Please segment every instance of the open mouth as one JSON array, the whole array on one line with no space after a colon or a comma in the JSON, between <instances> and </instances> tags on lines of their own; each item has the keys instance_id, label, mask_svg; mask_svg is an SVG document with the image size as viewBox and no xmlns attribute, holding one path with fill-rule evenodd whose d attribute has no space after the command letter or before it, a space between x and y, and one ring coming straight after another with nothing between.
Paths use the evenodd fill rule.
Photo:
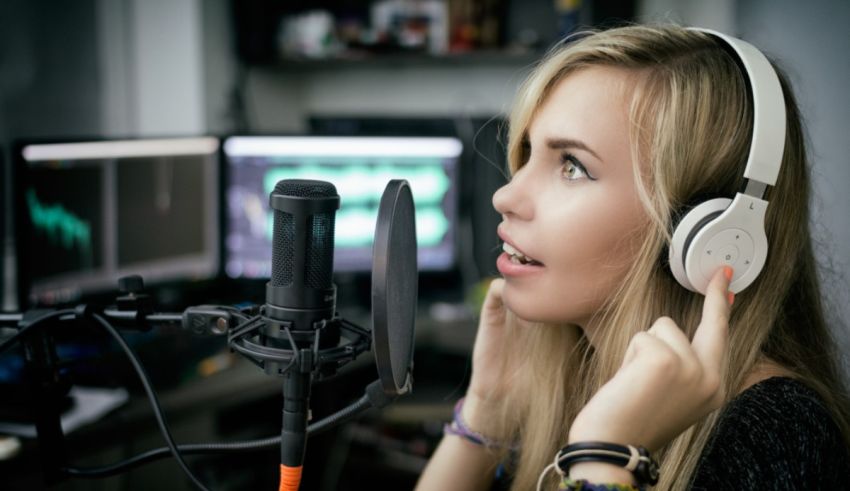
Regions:
<instances>
[{"instance_id":1,"label":"open mouth","mask_svg":"<svg viewBox=\"0 0 850 491\"><path fill-rule=\"evenodd\" d=\"M503 245L503 251L508 254L511 262L515 264L542 266L542 263L530 257L519 251L515 248L506 242Z\"/></svg>"}]
</instances>

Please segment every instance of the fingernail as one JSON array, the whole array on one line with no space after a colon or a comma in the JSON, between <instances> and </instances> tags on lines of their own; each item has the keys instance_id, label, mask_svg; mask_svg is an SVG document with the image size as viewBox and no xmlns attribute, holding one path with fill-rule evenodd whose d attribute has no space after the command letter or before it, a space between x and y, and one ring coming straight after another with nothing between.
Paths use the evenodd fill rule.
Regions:
<instances>
[{"instance_id":1,"label":"fingernail","mask_svg":"<svg viewBox=\"0 0 850 491\"><path fill-rule=\"evenodd\" d=\"M732 267L728 266L724 266L723 270L724 274L724 275L728 281L731 281L734 272Z\"/></svg>"},{"instance_id":2,"label":"fingernail","mask_svg":"<svg viewBox=\"0 0 850 491\"><path fill-rule=\"evenodd\" d=\"M732 292L727 292L727 299L730 306L732 306L734 302L735 298L735 294Z\"/></svg>"}]
</instances>

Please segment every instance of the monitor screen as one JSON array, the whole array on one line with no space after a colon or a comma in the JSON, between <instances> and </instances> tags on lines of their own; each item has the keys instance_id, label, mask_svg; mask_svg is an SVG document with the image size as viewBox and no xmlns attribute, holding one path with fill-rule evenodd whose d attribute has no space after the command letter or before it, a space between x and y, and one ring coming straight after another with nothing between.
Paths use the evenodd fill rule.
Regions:
<instances>
[{"instance_id":1,"label":"monitor screen","mask_svg":"<svg viewBox=\"0 0 850 491\"><path fill-rule=\"evenodd\" d=\"M148 282L209 278L217 274L219 266L219 140L214 137L23 144L17 153L19 178L17 187L18 217L17 251L24 292L32 303L47 304L71 301L86 293L116 289L118 277L138 273Z\"/></svg>"},{"instance_id":2,"label":"monitor screen","mask_svg":"<svg viewBox=\"0 0 850 491\"><path fill-rule=\"evenodd\" d=\"M12 298L9 297L10 290L14 290L14 284L12 278L8 277L5 268L7 249L6 245L7 235L6 224L8 219L7 215L12 208L11 197L11 188L7 186L9 170L7 170L4 147L0 146L0 194L0 226L0 311L16 309L17 305L13 305Z\"/></svg>"},{"instance_id":3,"label":"monitor screen","mask_svg":"<svg viewBox=\"0 0 850 491\"><path fill-rule=\"evenodd\" d=\"M335 220L334 271L339 272L368 272L372 266L372 245L380 200L387 183L392 179L406 179L410 184L415 204L419 271L445 271L455 266L455 240L457 232L458 168L462 150L460 139L446 137L288 137L230 137L223 146L227 163L226 198L225 273L232 278L266 278L270 277L273 222L268 203L270 193L281 179L312 179L330 182L335 185L341 201Z\"/></svg>"}]
</instances>

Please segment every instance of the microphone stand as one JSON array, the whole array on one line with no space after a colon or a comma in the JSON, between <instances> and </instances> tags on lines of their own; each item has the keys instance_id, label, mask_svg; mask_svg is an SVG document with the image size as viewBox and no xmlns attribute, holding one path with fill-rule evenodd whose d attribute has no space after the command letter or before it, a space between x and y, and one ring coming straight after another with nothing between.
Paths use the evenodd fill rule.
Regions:
<instances>
[{"instance_id":1,"label":"microphone stand","mask_svg":"<svg viewBox=\"0 0 850 491\"><path fill-rule=\"evenodd\" d=\"M69 390L71 384L60 378L54 341L45 323L101 317L124 329L146 331L158 327L181 327L196 334L221 336L226 334L229 347L262 368L267 374L283 376L284 403L280 444L282 466L299 467L303 461L308 433L326 429L350 419L369 407L383 407L395 398L382 391L377 381L370 384L361 400L308 427L310 389L313 381L335 374L339 368L371 348L371 332L339 317L319 322L313 331L292 331L287 323L271 322L273 329L266 329L266 334L259 333L259 328L270 324L263 307L236 308L227 306L205 305L189 307L181 313L155 313L150 297L142 293L142 277L134 276L119 279L119 287L124 295L117 297L116 306L100 310L86 305L64 310L39 309L20 313L0 313L0 327L16 328L19 332L0 344L0 353L19 337L25 352L25 370L31 390L39 452L46 485L51 486L69 477L104 477L166 455L162 448L125 465L111 466L102 470L83 470L69 468L58 402ZM187 445L175 447L185 453L208 453L212 451L243 451L265 446L271 441L267 440L232 444ZM285 339L288 343L272 342L273 346L267 345L272 338ZM184 447L202 447L199 452L188 452ZM267 336L272 331L278 331L279 335ZM339 345L341 337L347 341Z\"/></svg>"}]
</instances>

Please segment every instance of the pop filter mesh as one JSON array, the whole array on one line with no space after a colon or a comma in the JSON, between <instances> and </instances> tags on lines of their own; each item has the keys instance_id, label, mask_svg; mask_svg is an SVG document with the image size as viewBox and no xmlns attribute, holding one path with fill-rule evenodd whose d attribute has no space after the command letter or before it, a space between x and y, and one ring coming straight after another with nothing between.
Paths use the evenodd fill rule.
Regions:
<instances>
[{"instance_id":1,"label":"pop filter mesh","mask_svg":"<svg viewBox=\"0 0 850 491\"><path fill-rule=\"evenodd\" d=\"M376 361L385 391L400 394L409 390L409 373L412 367L415 321L418 292L418 272L414 205L408 182L401 180L393 180L388 184L380 203L373 256L373 332Z\"/></svg>"}]
</instances>

